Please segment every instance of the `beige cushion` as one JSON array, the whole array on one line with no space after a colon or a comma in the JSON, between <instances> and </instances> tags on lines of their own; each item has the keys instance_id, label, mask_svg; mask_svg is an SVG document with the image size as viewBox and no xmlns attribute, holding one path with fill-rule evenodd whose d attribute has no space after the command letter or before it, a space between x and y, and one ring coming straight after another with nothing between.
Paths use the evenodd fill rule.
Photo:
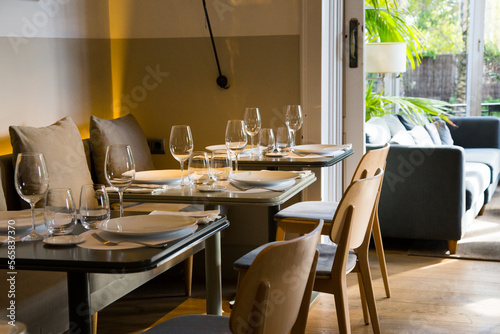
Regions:
<instances>
[{"instance_id":1,"label":"beige cushion","mask_svg":"<svg viewBox=\"0 0 500 334\"><path fill-rule=\"evenodd\" d=\"M97 177L99 183L107 184L104 174L104 170L105 154L107 146L113 144L123 144L130 145L136 166L136 171L150 170L154 169L154 167L146 136L144 134L139 124L133 115L129 114L119 118L111 120L106 120L91 116L90 123L90 138L92 154L92 158Z\"/></svg>"},{"instance_id":2,"label":"beige cushion","mask_svg":"<svg viewBox=\"0 0 500 334\"><path fill-rule=\"evenodd\" d=\"M43 152L49 174L49 187L54 188L71 188L74 198L76 206L78 207L81 186L85 184L92 184L93 182L88 167L82 140L77 127L70 117L66 117L51 125L39 128L24 126L10 126L9 129L13 151L13 158L17 160L17 154L23 152Z\"/></svg>"}]
</instances>

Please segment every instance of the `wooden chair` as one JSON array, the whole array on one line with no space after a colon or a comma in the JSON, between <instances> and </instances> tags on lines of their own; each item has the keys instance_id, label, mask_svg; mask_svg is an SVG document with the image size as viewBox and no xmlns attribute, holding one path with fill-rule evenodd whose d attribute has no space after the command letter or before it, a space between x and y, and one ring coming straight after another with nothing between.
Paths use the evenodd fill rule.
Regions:
<instances>
[{"instance_id":1,"label":"wooden chair","mask_svg":"<svg viewBox=\"0 0 500 334\"><path fill-rule=\"evenodd\" d=\"M301 224L316 224L319 219L325 220L324 230L324 234L329 234L331 227L331 223L338 204L337 202L317 201L306 201L297 203L278 212L274 217L278 225L276 240L284 240L287 226ZM352 178L351 183L356 180L373 176L375 172L378 168L385 169L386 160L389 149L389 144L386 144L383 148L369 151L362 157ZM373 236L378 258L387 298L391 297L387 268L380 229L378 214L378 203L379 199L377 197L373 226Z\"/></svg>"},{"instance_id":2,"label":"wooden chair","mask_svg":"<svg viewBox=\"0 0 500 334\"><path fill-rule=\"evenodd\" d=\"M273 334L305 331L305 321L308 312L318 255L316 248L322 227L322 221L312 232L299 238L288 241L268 244L257 254L253 263L238 289L236 302L229 317L210 315L191 315L174 318L166 321L150 329L146 333L150 334L161 333L248 333Z\"/></svg>"},{"instance_id":3,"label":"wooden chair","mask_svg":"<svg viewBox=\"0 0 500 334\"><path fill-rule=\"evenodd\" d=\"M318 249L320 254L316 271L316 277L313 290L328 293L334 294L340 333L350 333L349 312L347 292L346 275L353 271L358 273L359 285L363 305L367 304L374 332L380 334L380 328L368 260L368 252L370 239L375 212L375 207L383 177L383 172L380 168L373 177L353 181L344 194L335 212L329 235L334 244L319 244ZM245 272L252 263L252 258L245 257L235 262L234 267L239 271L240 277L245 277ZM292 233L303 233L307 228L308 224L292 224L287 226Z\"/></svg>"}]
</instances>

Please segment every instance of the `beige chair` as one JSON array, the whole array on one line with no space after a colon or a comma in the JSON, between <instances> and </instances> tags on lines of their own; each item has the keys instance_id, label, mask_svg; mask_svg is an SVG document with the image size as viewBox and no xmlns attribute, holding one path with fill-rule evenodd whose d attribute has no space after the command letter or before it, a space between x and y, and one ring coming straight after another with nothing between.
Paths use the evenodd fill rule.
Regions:
<instances>
[{"instance_id":1,"label":"beige chair","mask_svg":"<svg viewBox=\"0 0 500 334\"><path fill-rule=\"evenodd\" d=\"M340 333L350 333L348 298L347 293L346 274L353 271L358 273L359 285L363 305L367 304L374 332L380 334L380 328L368 260L368 253L370 238L375 211L374 207L378 197L383 176L383 172L380 168L373 177L353 181L344 194L336 210L329 235L334 244L318 244L320 254L316 271L316 277L314 287L314 291L334 294ZM234 267L239 271L240 277L244 277L246 271L251 264L254 257L250 254L235 262ZM308 224L290 224L286 232L303 233L307 228Z\"/></svg>"},{"instance_id":2,"label":"beige chair","mask_svg":"<svg viewBox=\"0 0 500 334\"><path fill-rule=\"evenodd\" d=\"M307 201L297 203L278 212L274 217L278 225L276 240L285 240L284 230L287 230L287 225L306 224L316 224L319 219L325 220L324 231L328 235L331 228L331 223L338 204L337 202L317 201ZM388 144L382 148L369 151L362 157L352 178L351 182L364 178L372 176L378 168L385 169L386 158L389 150ZM378 216L378 197L377 199L373 225L373 236L385 289L386 295L389 299L391 294L390 289L387 270Z\"/></svg>"},{"instance_id":3,"label":"beige chair","mask_svg":"<svg viewBox=\"0 0 500 334\"><path fill-rule=\"evenodd\" d=\"M236 301L230 317L210 315L191 315L174 318L166 321L145 332L149 334L162 333L254 333L268 334L287 333L304 333L306 321L312 289L318 253L316 249L322 227L321 222L312 232L302 237L288 241L268 244L257 254L253 263L238 289Z\"/></svg>"}]
</instances>

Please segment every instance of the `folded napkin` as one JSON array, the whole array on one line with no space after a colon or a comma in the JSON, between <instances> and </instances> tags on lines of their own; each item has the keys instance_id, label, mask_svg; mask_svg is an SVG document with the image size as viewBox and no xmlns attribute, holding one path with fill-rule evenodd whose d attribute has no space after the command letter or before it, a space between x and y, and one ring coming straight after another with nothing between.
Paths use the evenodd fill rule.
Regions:
<instances>
[{"instance_id":1,"label":"folded napkin","mask_svg":"<svg viewBox=\"0 0 500 334\"><path fill-rule=\"evenodd\" d=\"M299 159L305 159L318 158L331 157L335 157L339 156L345 152L345 150L343 149L339 149L323 155L317 154L298 154L294 152L289 152L286 157L290 158Z\"/></svg>"},{"instance_id":2,"label":"folded napkin","mask_svg":"<svg viewBox=\"0 0 500 334\"><path fill-rule=\"evenodd\" d=\"M168 187L167 185L144 184L136 184L130 186L126 188L124 192L129 193L145 193L152 194L156 192L160 192ZM117 192L114 188L110 187L106 187L106 191L109 192Z\"/></svg>"},{"instance_id":3,"label":"folded napkin","mask_svg":"<svg viewBox=\"0 0 500 334\"><path fill-rule=\"evenodd\" d=\"M253 186L245 183L234 181L227 182L226 191L234 193L254 193L274 191L284 191L291 187L296 183L294 179L282 182L277 185L271 186L265 186L261 187L257 185ZM241 188L243 189L238 189L238 187Z\"/></svg>"},{"instance_id":4,"label":"folded napkin","mask_svg":"<svg viewBox=\"0 0 500 334\"><path fill-rule=\"evenodd\" d=\"M116 242L126 240L133 240L148 243L152 245L159 244L164 244L170 241L178 239L189 235L195 232L199 226L194 225L178 230L158 235L136 236L120 235L98 230L90 230L81 234L79 234L85 238L85 242L77 245L78 247L99 250L118 250L138 248L145 246L131 242L123 242L114 246L110 246L106 245L92 237L91 233L97 233L106 240L114 241Z\"/></svg>"},{"instance_id":5,"label":"folded napkin","mask_svg":"<svg viewBox=\"0 0 500 334\"><path fill-rule=\"evenodd\" d=\"M206 223L219 217L219 210L215 210L193 211L168 211L156 210L149 213L152 215L168 215L187 216L191 217L196 218L197 223Z\"/></svg>"}]
</instances>

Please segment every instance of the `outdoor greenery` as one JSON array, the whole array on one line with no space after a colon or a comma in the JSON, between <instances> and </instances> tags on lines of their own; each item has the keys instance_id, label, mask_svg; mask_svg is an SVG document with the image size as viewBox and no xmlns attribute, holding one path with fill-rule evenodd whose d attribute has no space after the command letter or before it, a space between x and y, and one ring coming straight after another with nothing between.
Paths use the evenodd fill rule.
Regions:
<instances>
[{"instance_id":1,"label":"outdoor greenery","mask_svg":"<svg viewBox=\"0 0 500 334\"><path fill-rule=\"evenodd\" d=\"M422 45L421 41L423 37L416 24L415 18L410 15L408 11L399 5L398 0L365 0L365 12L366 42L407 42L407 58L413 68L420 63L423 51ZM448 120L448 115L446 111L451 107L445 102L422 98L384 96L383 93L375 93L373 81L366 86L365 106L366 104L366 119L388 113L394 113L399 107L399 112L407 114L424 113L430 116L438 116Z\"/></svg>"}]
</instances>

